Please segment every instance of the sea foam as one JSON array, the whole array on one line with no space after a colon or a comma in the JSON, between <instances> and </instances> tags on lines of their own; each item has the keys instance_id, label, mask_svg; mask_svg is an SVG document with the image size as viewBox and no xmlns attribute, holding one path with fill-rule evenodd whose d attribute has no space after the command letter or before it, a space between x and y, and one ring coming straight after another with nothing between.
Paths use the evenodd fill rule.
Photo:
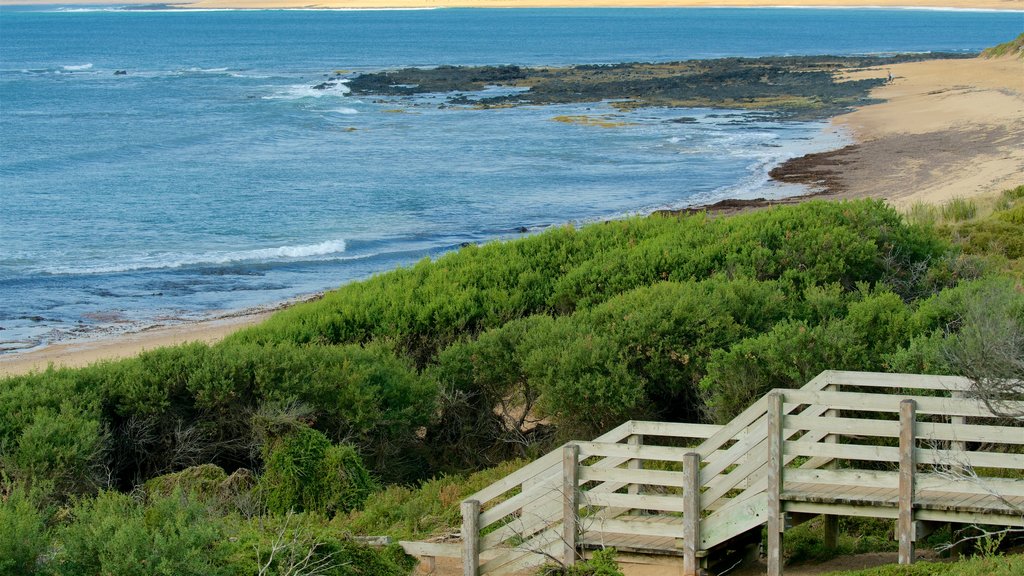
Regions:
<instances>
[{"instance_id":1,"label":"sea foam","mask_svg":"<svg viewBox=\"0 0 1024 576\"><path fill-rule=\"evenodd\" d=\"M164 253L131 257L116 264L103 263L90 266L57 267L41 270L45 274L64 275L97 274L218 265L299 261L310 259L322 260L326 257L340 255L346 251L346 242L340 238L313 244L274 247L235 251L211 252L195 254L182 254Z\"/></svg>"},{"instance_id":2,"label":"sea foam","mask_svg":"<svg viewBox=\"0 0 1024 576\"><path fill-rule=\"evenodd\" d=\"M80 71L89 70L93 68L93 63L86 63L85 64L75 65L65 65L61 68L66 71Z\"/></svg>"}]
</instances>

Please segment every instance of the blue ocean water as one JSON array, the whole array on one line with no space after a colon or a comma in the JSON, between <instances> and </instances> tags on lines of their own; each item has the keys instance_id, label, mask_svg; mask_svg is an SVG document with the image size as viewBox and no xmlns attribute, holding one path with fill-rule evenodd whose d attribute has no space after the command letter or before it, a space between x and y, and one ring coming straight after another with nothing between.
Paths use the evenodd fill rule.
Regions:
<instances>
[{"instance_id":1,"label":"blue ocean water","mask_svg":"<svg viewBox=\"0 0 1024 576\"><path fill-rule=\"evenodd\" d=\"M973 11L777 9L630 9L353 11L157 11L0 7L0 351L22 349L65 338L207 317L309 294L472 242L509 237L569 221L587 221L729 197L793 193L767 181L767 170L786 157L835 147L844 140L820 123L778 122L757 113L699 109L647 109L620 114L606 103L490 110L439 107L444 95L381 99L352 97L343 85L326 92L310 88L327 74L446 64L547 65L788 54L846 54L977 50L1011 38L1024 29L1024 13ZM612 129L552 122L555 115L612 114L626 125Z\"/></svg>"}]
</instances>

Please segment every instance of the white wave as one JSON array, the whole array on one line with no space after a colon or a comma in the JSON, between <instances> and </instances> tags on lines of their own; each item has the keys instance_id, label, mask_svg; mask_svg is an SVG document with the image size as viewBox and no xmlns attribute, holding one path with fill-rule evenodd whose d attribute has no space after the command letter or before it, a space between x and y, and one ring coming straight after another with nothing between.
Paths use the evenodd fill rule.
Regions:
<instances>
[{"instance_id":1,"label":"white wave","mask_svg":"<svg viewBox=\"0 0 1024 576\"><path fill-rule=\"evenodd\" d=\"M193 73L209 73L214 74L223 73L228 71L228 67L214 68L209 68L191 67L183 70L184 72Z\"/></svg>"},{"instance_id":2,"label":"white wave","mask_svg":"<svg viewBox=\"0 0 1024 576\"><path fill-rule=\"evenodd\" d=\"M80 71L89 70L93 68L93 63L85 63L87 64L75 65L68 65L62 66L62 69L66 71Z\"/></svg>"},{"instance_id":3,"label":"white wave","mask_svg":"<svg viewBox=\"0 0 1024 576\"><path fill-rule=\"evenodd\" d=\"M306 98L337 97L343 97L350 93L351 89L346 85L347 79L330 79L313 85L309 84L293 85L288 87L281 91L262 98L269 100L296 100ZM313 86L319 86L323 84L329 84L323 88L316 88Z\"/></svg>"},{"instance_id":4,"label":"white wave","mask_svg":"<svg viewBox=\"0 0 1024 576\"><path fill-rule=\"evenodd\" d=\"M359 111L353 108L341 107L341 108L330 110L330 112L347 115L359 114Z\"/></svg>"},{"instance_id":5,"label":"white wave","mask_svg":"<svg viewBox=\"0 0 1024 576\"><path fill-rule=\"evenodd\" d=\"M315 244L288 246L284 246L237 251L211 252L198 254L161 254L138 256L117 264L102 264L91 266L46 268L42 272L52 274L86 274L111 273L159 269L171 269L192 266L299 261L303 259L319 259L344 253L346 249L346 242L340 238Z\"/></svg>"}]
</instances>

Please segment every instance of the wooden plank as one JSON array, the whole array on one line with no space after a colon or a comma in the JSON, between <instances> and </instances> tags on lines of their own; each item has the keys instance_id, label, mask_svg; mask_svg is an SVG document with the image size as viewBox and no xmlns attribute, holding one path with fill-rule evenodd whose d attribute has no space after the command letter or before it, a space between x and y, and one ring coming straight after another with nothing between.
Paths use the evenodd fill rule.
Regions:
<instances>
[{"instance_id":1,"label":"wooden plank","mask_svg":"<svg viewBox=\"0 0 1024 576\"><path fill-rule=\"evenodd\" d=\"M898 560L899 564L910 564L914 562L914 497L915 489L914 484L916 465L914 458L916 417L915 413L916 403L914 399L904 399L900 403L899 477L899 513L897 523L897 531L899 543Z\"/></svg>"},{"instance_id":2,"label":"wooden plank","mask_svg":"<svg viewBox=\"0 0 1024 576\"><path fill-rule=\"evenodd\" d=\"M894 438L898 437L899 429L897 421L878 420L844 417L834 418L809 417L800 415L786 417L786 434L788 438L800 431L814 431L829 434L838 434Z\"/></svg>"},{"instance_id":3,"label":"wooden plank","mask_svg":"<svg viewBox=\"0 0 1024 576\"><path fill-rule=\"evenodd\" d=\"M535 537L514 548L502 550L501 554L480 566L480 576L484 576L492 574L509 574L525 568L540 566L549 559L560 553L562 542L560 531L561 527L557 526L540 533Z\"/></svg>"},{"instance_id":4,"label":"wooden plank","mask_svg":"<svg viewBox=\"0 0 1024 576\"><path fill-rule=\"evenodd\" d=\"M754 403L698 446L695 451L701 454L703 459L707 459L710 454L718 450L727 442L731 441L740 434L745 432L748 427L763 415L767 407L767 395Z\"/></svg>"},{"instance_id":5,"label":"wooden plank","mask_svg":"<svg viewBox=\"0 0 1024 576\"><path fill-rule=\"evenodd\" d=\"M836 459L867 461L898 462L899 452L897 448L891 447L857 445L837 443L829 443L798 441L789 441L784 444L784 453L791 456L811 456Z\"/></svg>"},{"instance_id":6,"label":"wooden plank","mask_svg":"<svg viewBox=\"0 0 1024 576\"><path fill-rule=\"evenodd\" d=\"M813 382L820 378L828 385L840 385L897 389L902 389L955 390L969 390L971 386L970 381L964 377L952 376L890 373L828 370L819 375Z\"/></svg>"},{"instance_id":7,"label":"wooden plank","mask_svg":"<svg viewBox=\"0 0 1024 576\"><path fill-rule=\"evenodd\" d=\"M1004 497L1024 497L1024 480L1020 479L979 477L975 478L955 478L950 476L931 473L919 475L917 482L918 492L929 491L939 491L956 492L964 494L991 495L998 495Z\"/></svg>"},{"instance_id":8,"label":"wooden plank","mask_svg":"<svg viewBox=\"0 0 1024 576\"><path fill-rule=\"evenodd\" d=\"M888 394L880 394L800 390L787 394L787 403L796 406L801 404L820 405L835 409L843 409L897 413L900 398L914 399L917 404L917 412L921 414L990 418L994 417L987 405L980 400L944 398L919 396L895 396ZM1011 409L1024 409L1024 402L1010 402Z\"/></svg>"},{"instance_id":9,"label":"wooden plank","mask_svg":"<svg viewBox=\"0 0 1024 576\"><path fill-rule=\"evenodd\" d=\"M626 509L649 510L654 510L668 512L683 512L685 508L684 498L677 496L665 496L641 494L601 493L584 492L581 496L584 505L603 506L612 506Z\"/></svg>"},{"instance_id":10,"label":"wooden plank","mask_svg":"<svg viewBox=\"0 0 1024 576\"><path fill-rule=\"evenodd\" d=\"M933 441L979 442L995 444L1024 445L1024 426L968 425L970 424L954 425L943 423L919 422L916 431L917 437L922 440Z\"/></svg>"},{"instance_id":11,"label":"wooden plank","mask_svg":"<svg viewBox=\"0 0 1024 576\"><path fill-rule=\"evenodd\" d=\"M935 448L916 448L915 453L915 458L918 463L959 469L966 467L978 468L982 467L1018 470L1024 470L1024 454L1013 454L992 452L966 451L955 449L948 450Z\"/></svg>"},{"instance_id":12,"label":"wooden plank","mask_svg":"<svg viewBox=\"0 0 1024 576\"><path fill-rule=\"evenodd\" d=\"M657 522L644 521L644 517L623 517L619 519L596 519L591 523L587 518L586 533L606 533L625 534L637 536L649 536L670 538L674 539L683 537L682 518L674 517L675 523L670 524Z\"/></svg>"},{"instance_id":13,"label":"wooden plank","mask_svg":"<svg viewBox=\"0 0 1024 576\"><path fill-rule=\"evenodd\" d=\"M572 444L564 447L563 452L563 532L563 566L570 567L574 565L577 557L577 542L579 535L579 487L578 478L580 450L578 445Z\"/></svg>"},{"instance_id":14,"label":"wooden plank","mask_svg":"<svg viewBox=\"0 0 1024 576\"><path fill-rule=\"evenodd\" d=\"M709 485L713 478L719 475L727 468L758 447L762 443L764 438L763 431L767 429L767 416L764 415L751 424L749 431L729 448L706 457L706 466L701 472L701 485Z\"/></svg>"},{"instance_id":15,"label":"wooden plank","mask_svg":"<svg viewBox=\"0 0 1024 576\"><path fill-rule=\"evenodd\" d=\"M828 504L808 502L785 501L784 510L788 512L795 512L815 514L831 514L845 516L864 517L894 519L898 518L898 509L894 507L887 507L841 504Z\"/></svg>"},{"instance_id":16,"label":"wooden plank","mask_svg":"<svg viewBox=\"0 0 1024 576\"><path fill-rule=\"evenodd\" d=\"M462 555L463 563L463 572L465 576L479 576L480 557L479 536L479 528L478 524L480 511L480 502L472 499L461 502L462 526L463 551Z\"/></svg>"},{"instance_id":17,"label":"wooden plank","mask_svg":"<svg viewBox=\"0 0 1024 576\"><path fill-rule=\"evenodd\" d=\"M573 444L579 446L581 459L595 456L604 457L619 457L631 460L651 460L677 462L682 462L686 453L691 448L642 445L632 445L612 443L582 442L577 442Z\"/></svg>"},{"instance_id":18,"label":"wooden plank","mask_svg":"<svg viewBox=\"0 0 1024 576\"><path fill-rule=\"evenodd\" d=\"M775 391L769 396L768 417L767 512L767 556L766 563L769 576L782 576L782 534L784 527L781 497L783 486L783 409L784 397L781 392Z\"/></svg>"},{"instance_id":19,"label":"wooden plank","mask_svg":"<svg viewBox=\"0 0 1024 576\"><path fill-rule=\"evenodd\" d=\"M668 437L675 438L707 439L720 430L723 426L710 424L678 423L647 421L632 421L632 431L633 435Z\"/></svg>"},{"instance_id":20,"label":"wooden plank","mask_svg":"<svg viewBox=\"0 0 1024 576\"><path fill-rule=\"evenodd\" d=\"M684 487L683 473L679 472L656 470L644 470L636 471L624 469L604 469L593 466L580 466L579 482L600 481L617 482L626 485L633 483L658 486L673 487Z\"/></svg>"},{"instance_id":21,"label":"wooden plank","mask_svg":"<svg viewBox=\"0 0 1024 576\"><path fill-rule=\"evenodd\" d=\"M768 494L764 491L760 491L753 496L736 505L717 511L709 516L702 519L700 532L700 549L706 550L766 522L768 513Z\"/></svg>"},{"instance_id":22,"label":"wooden plank","mask_svg":"<svg viewBox=\"0 0 1024 576\"><path fill-rule=\"evenodd\" d=\"M1024 527L1024 515L1018 514L986 514L974 512L945 511L925 509L917 510L916 515L919 520L960 523L961 524L970 524L991 525Z\"/></svg>"},{"instance_id":23,"label":"wooden plank","mask_svg":"<svg viewBox=\"0 0 1024 576\"><path fill-rule=\"evenodd\" d=\"M525 505L546 497L552 492L560 492L561 474L557 473L541 479L537 479L533 487L493 506L481 514L480 523L480 529L488 527L495 523L516 512Z\"/></svg>"},{"instance_id":24,"label":"wooden plank","mask_svg":"<svg viewBox=\"0 0 1024 576\"><path fill-rule=\"evenodd\" d=\"M788 468L783 471L786 484L793 482L813 484L897 489L899 483L898 474L894 472L847 469L830 470L824 469L810 469Z\"/></svg>"},{"instance_id":25,"label":"wooden plank","mask_svg":"<svg viewBox=\"0 0 1024 576\"><path fill-rule=\"evenodd\" d=\"M525 481L539 474L544 474L550 469L560 467L562 455L562 446L547 454L472 495L466 499L478 500L483 506L495 498L519 486ZM632 422L628 421L593 440L597 442L618 442L626 438L631 432Z\"/></svg>"},{"instance_id":26,"label":"wooden plank","mask_svg":"<svg viewBox=\"0 0 1024 576\"><path fill-rule=\"evenodd\" d=\"M699 567L697 558L698 544L700 536L700 523L701 515L700 472L701 458L700 454L691 452L686 455L683 469L685 486L684 491L684 497L685 507L683 519L683 576L698 576Z\"/></svg>"}]
</instances>

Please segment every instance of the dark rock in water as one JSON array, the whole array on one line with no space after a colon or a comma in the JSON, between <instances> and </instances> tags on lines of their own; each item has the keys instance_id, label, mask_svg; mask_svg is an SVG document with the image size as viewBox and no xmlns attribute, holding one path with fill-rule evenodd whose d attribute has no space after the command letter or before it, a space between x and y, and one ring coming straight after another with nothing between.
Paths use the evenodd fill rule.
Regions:
<instances>
[{"instance_id":1,"label":"dark rock in water","mask_svg":"<svg viewBox=\"0 0 1024 576\"><path fill-rule=\"evenodd\" d=\"M686 124L697 123L697 119L692 117L682 117L678 118L674 118L667 121L673 123Z\"/></svg>"},{"instance_id":2,"label":"dark rock in water","mask_svg":"<svg viewBox=\"0 0 1024 576\"><path fill-rule=\"evenodd\" d=\"M528 233L529 231L529 229L528 228L524 226L520 226L515 230L519 233Z\"/></svg>"},{"instance_id":3,"label":"dark rock in water","mask_svg":"<svg viewBox=\"0 0 1024 576\"><path fill-rule=\"evenodd\" d=\"M115 70L113 74L116 76L119 75L127 75L127 71L125 70Z\"/></svg>"},{"instance_id":4,"label":"dark rock in water","mask_svg":"<svg viewBox=\"0 0 1024 576\"><path fill-rule=\"evenodd\" d=\"M335 87L338 84L335 82L322 82L322 83L312 86L313 89L318 90L324 90Z\"/></svg>"},{"instance_id":5,"label":"dark rock in water","mask_svg":"<svg viewBox=\"0 0 1024 576\"><path fill-rule=\"evenodd\" d=\"M460 248L465 248L474 245L472 242L463 242L459 244Z\"/></svg>"}]
</instances>

